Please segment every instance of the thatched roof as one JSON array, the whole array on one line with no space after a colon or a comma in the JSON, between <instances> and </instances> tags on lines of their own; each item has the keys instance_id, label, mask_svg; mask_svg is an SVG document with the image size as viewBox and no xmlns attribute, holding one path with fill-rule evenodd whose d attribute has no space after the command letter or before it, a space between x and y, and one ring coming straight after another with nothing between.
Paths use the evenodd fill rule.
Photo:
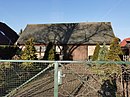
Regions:
<instances>
[{"instance_id":1,"label":"thatched roof","mask_svg":"<svg viewBox=\"0 0 130 97\"><path fill-rule=\"evenodd\" d=\"M87 22L85 23L66 23L48 24L28 24L25 29L20 36L17 42L17 43L22 44L23 44L31 37L33 37L36 44L40 44L43 43L47 44L51 41L53 43L55 39L55 43L64 44L96 44L97 42L101 43L105 42L109 44L113 37L115 36L113 32L112 27L110 22Z\"/></svg>"},{"instance_id":2,"label":"thatched roof","mask_svg":"<svg viewBox=\"0 0 130 97\"><path fill-rule=\"evenodd\" d=\"M8 45L12 44L10 45L14 44L17 40L19 36L18 35L18 34L7 25L4 23L0 22L0 45Z\"/></svg>"}]
</instances>

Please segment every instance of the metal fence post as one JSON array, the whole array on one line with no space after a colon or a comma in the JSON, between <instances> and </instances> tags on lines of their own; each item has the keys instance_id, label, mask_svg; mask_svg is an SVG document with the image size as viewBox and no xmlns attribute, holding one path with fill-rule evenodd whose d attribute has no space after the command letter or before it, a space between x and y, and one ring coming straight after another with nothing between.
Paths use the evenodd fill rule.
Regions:
<instances>
[{"instance_id":1,"label":"metal fence post","mask_svg":"<svg viewBox=\"0 0 130 97\"><path fill-rule=\"evenodd\" d=\"M54 97L58 97L58 62L55 62L54 65Z\"/></svg>"}]
</instances>

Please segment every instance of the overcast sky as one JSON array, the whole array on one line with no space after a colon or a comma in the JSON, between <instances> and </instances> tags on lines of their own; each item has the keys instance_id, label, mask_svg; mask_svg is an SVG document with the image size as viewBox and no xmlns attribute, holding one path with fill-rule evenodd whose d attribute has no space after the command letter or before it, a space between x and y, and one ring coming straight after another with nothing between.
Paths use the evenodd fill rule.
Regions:
<instances>
[{"instance_id":1,"label":"overcast sky","mask_svg":"<svg viewBox=\"0 0 130 97\"><path fill-rule=\"evenodd\" d=\"M0 0L0 20L8 25L19 34L20 30L25 28L27 24L39 24L53 23L76 22L111 22L115 35L121 39L121 40L125 38L130 37L130 0Z\"/></svg>"}]
</instances>

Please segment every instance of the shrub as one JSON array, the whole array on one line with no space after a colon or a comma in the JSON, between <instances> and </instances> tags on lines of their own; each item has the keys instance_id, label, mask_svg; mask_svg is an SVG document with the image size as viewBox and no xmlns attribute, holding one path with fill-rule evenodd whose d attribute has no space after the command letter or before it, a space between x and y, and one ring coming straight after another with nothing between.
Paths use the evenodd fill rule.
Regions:
<instances>
[{"instance_id":1,"label":"shrub","mask_svg":"<svg viewBox=\"0 0 130 97\"><path fill-rule=\"evenodd\" d=\"M36 60L37 58L36 54L36 50L33 43L33 39L31 38L32 39L27 40L25 44L25 48L22 53L21 59L26 60Z\"/></svg>"},{"instance_id":2,"label":"shrub","mask_svg":"<svg viewBox=\"0 0 130 97\"><path fill-rule=\"evenodd\" d=\"M100 47L99 43L97 43L95 48L94 53L92 57L92 61L94 61L98 59L98 55L99 53Z\"/></svg>"},{"instance_id":3,"label":"shrub","mask_svg":"<svg viewBox=\"0 0 130 97\"><path fill-rule=\"evenodd\" d=\"M101 61L105 61L106 59L106 57L108 53L108 49L105 44L104 42L103 47L100 48L98 56L98 60Z\"/></svg>"},{"instance_id":4,"label":"shrub","mask_svg":"<svg viewBox=\"0 0 130 97\"><path fill-rule=\"evenodd\" d=\"M34 46L33 39L32 37L31 39L27 40L25 44L25 48L22 53L21 58L23 60L36 60L37 59L36 50ZM29 62L27 62L29 63L25 62L22 64L22 68L23 67L27 69L31 69L33 66L33 64Z\"/></svg>"},{"instance_id":5,"label":"shrub","mask_svg":"<svg viewBox=\"0 0 130 97\"><path fill-rule=\"evenodd\" d=\"M120 61L121 60L120 55L123 55L123 53L119 44L119 38L117 38L115 37L111 43L110 45L110 49L106 57L108 59L106 60L116 61Z\"/></svg>"}]
</instances>

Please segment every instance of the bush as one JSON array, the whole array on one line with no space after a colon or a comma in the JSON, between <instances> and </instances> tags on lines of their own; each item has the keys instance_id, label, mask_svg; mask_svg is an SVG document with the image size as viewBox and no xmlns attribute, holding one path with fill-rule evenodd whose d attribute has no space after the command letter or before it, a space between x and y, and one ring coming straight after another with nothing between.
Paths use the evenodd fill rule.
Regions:
<instances>
[{"instance_id":1,"label":"bush","mask_svg":"<svg viewBox=\"0 0 130 97\"><path fill-rule=\"evenodd\" d=\"M28 40L27 40L25 44L25 48L22 53L21 58L21 59L26 60L36 60L37 58L36 54L36 50L34 46L33 39L32 38Z\"/></svg>"},{"instance_id":2,"label":"bush","mask_svg":"<svg viewBox=\"0 0 130 97\"><path fill-rule=\"evenodd\" d=\"M101 61L105 61L106 59L106 57L108 53L108 49L105 44L104 42L103 47L100 48L98 56L98 60Z\"/></svg>"},{"instance_id":3,"label":"bush","mask_svg":"<svg viewBox=\"0 0 130 97\"><path fill-rule=\"evenodd\" d=\"M92 61L96 61L98 58L98 56L100 48L99 42L98 44L97 42L94 52L92 59Z\"/></svg>"},{"instance_id":4,"label":"bush","mask_svg":"<svg viewBox=\"0 0 130 97\"><path fill-rule=\"evenodd\" d=\"M32 39L27 40L25 44L25 48L22 53L21 58L23 60L37 60L36 50L33 43L33 39L31 38ZM22 67L26 69L30 69L33 68L33 64L29 62L28 63L26 62L25 61L22 65Z\"/></svg>"},{"instance_id":5,"label":"bush","mask_svg":"<svg viewBox=\"0 0 130 97\"><path fill-rule=\"evenodd\" d=\"M121 61L120 55L124 55L123 54L122 50L119 44L119 38L117 38L115 37L111 43L110 45L110 49L106 57L108 59L106 60L115 61Z\"/></svg>"}]
</instances>

